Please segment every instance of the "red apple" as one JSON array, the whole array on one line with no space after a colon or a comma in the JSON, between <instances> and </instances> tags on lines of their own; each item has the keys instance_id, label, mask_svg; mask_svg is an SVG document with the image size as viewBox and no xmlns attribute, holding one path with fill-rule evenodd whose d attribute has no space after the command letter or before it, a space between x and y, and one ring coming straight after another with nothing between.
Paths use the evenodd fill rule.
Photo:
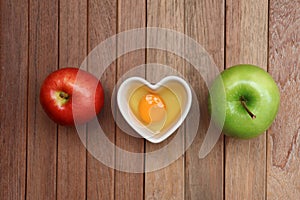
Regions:
<instances>
[{"instance_id":1,"label":"red apple","mask_svg":"<svg viewBox=\"0 0 300 200\"><path fill-rule=\"evenodd\" d=\"M87 122L95 117L100 111L103 106L104 102L104 93L101 84L97 78L91 74L85 71L81 70L77 68L63 68L52 73L45 79L41 87L40 92L40 102L43 108L47 114L52 120L61 125L67 125L82 124Z\"/></svg>"}]
</instances>

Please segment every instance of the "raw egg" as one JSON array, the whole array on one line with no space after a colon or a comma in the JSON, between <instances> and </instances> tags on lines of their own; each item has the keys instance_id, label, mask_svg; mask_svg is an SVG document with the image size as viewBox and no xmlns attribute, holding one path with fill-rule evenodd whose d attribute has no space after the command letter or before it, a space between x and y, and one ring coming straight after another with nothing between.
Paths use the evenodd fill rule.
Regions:
<instances>
[{"instance_id":1,"label":"raw egg","mask_svg":"<svg viewBox=\"0 0 300 200\"><path fill-rule=\"evenodd\" d=\"M181 110L181 106L177 97L175 93L172 92L169 88L162 86L157 90L154 91L147 87L148 86L143 85L134 90L130 97L129 101L129 105L134 116L140 121L142 125L147 127L149 129L154 133L157 134L167 129L173 125L177 121L180 116Z\"/></svg>"},{"instance_id":2,"label":"raw egg","mask_svg":"<svg viewBox=\"0 0 300 200\"><path fill-rule=\"evenodd\" d=\"M143 96L139 103L139 114L141 118L146 124L150 124L152 122L157 122L163 120L164 118L166 108L165 104L158 94L145 94L147 95Z\"/></svg>"}]
</instances>

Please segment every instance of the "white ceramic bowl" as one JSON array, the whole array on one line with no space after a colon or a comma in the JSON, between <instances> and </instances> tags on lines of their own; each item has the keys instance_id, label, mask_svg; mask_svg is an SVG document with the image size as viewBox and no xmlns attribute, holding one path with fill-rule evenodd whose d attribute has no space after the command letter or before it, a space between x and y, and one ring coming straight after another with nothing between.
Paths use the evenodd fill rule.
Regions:
<instances>
[{"instance_id":1,"label":"white ceramic bowl","mask_svg":"<svg viewBox=\"0 0 300 200\"><path fill-rule=\"evenodd\" d=\"M181 78L176 76L169 76L162 79L159 83L153 84L150 83L144 79L139 77L132 77L125 80L120 86L118 90L117 97L117 101L119 109L122 115L126 121L136 132L149 141L153 143L157 143L161 142L167 138L174 133L177 129L184 121L190 109L192 101L192 95L191 90L187 82ZM129 103L130 95L138 88L145 85L154 91L158 90L162 86L166 87L176 94L181 106L181 114L176 121L171 124L165 131L156 134L145 126L136 118L130 108Z\"/></svg>"}]
</instances>

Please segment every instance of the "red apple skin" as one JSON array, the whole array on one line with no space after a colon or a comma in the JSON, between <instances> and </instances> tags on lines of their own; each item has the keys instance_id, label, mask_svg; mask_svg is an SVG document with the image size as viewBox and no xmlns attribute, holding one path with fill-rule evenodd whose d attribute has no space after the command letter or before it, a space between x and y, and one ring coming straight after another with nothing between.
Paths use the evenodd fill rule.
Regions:
<instances>
[{"instance_id":1,"label":"red apple skin","mask_svg":"<svg viewBox=\"0 0 300 200\"><path fill-rule=\"evenodd\" d=\"M41 87L40 92L40 102L44 110L51 119L55 122L61 125L67 125L82 124L87 122L94 118L101 110L103 106L104 102L104 94L103 89L101 84L97 78L91 74L85 71L81 70L77 68L64 68L59 70L52 72L44 81ZM63 98L59 95L68 95Z\"/></svg>"}]
</instances>

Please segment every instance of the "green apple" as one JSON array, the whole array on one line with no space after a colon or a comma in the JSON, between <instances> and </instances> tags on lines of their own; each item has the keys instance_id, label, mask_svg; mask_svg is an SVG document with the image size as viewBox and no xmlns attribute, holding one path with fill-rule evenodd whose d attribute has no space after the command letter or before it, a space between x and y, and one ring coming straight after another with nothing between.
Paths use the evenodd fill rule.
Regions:
<instances>
[{"instance_id":1,"label":"green apple","mask_svg":"<svg viewBox=\"0 0 300 200\"><path fill-rule=\"evenodd\" d=\"M224 135L245 139L253 138L261 134L270 127L275 118L278 111L280 100L280 95L278 87L272 77L264 70L256 66L244 64L234 66L223 71L216 79L211 86L210 91L209 110L215 112L211 112L211 118L217 124L221 124ZM223 113L221 112L225 112L225 118ZM223 99L226 102L222 102ZM213 105L216 108L212 108Z\"/></svg>"}]
</instances>

